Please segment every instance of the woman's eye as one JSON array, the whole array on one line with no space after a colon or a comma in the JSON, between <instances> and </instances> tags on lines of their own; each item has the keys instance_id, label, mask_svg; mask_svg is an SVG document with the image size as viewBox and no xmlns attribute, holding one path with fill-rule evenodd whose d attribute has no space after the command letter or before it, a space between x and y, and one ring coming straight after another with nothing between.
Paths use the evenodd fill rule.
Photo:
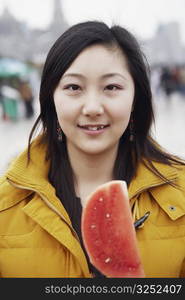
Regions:
<instances>
[{"instance_id":1,"label":"woman's eye","mask_svg":"<svg viewBox=\"0 0 185 300\"><path fill-rule=\"evenodd\" d=\"M80 90L80 87L78 85L74 84L71 84L64 87L64 89L71 91L76 91Z\"/></svg>"},{"instance_id":2,"label":"woman's eye","mask_svg":"<svg viewBox=\"0 0 185 300\"><path fill-rule=\"evenodd\" d=\"M106 89L111 91L115 91L120 89L120 87L116 85L111 84L111 85L106 86Z\"/></svg>"}]
</instances>

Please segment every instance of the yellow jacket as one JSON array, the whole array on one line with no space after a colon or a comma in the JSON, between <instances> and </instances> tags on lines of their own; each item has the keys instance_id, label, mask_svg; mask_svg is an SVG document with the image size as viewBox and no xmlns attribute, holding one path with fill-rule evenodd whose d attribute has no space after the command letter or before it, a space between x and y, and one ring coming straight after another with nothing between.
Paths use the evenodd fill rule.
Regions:
<instances>
[{"instance_id":1,"label":"yellow jacket","mask_svg":"<svg viewBox=\"0 0 185 300\"><path fill-rule=\"evenodd\" d=\"M0 277L68 277L91 277L86 259L70 220L68 214L55 194L55 190L47 180L48 169L49 165L44 160L44 147L35 145L32 149L32 160L28 168L26 167L27 155L25 151L12 163L7 172L1 179L0 184ZM130 202L133 209L133 217L135 221L148 211L152 212L141 228L137 229L137 238L146 277L185 277L185 172L183 166L178 169L155 162L156 167L171 181L180 185L181 189L177 189L165 183L151 172L143 164L139 166L136 178L131 183L129 189Z\"/></svg>"}]
</instances>

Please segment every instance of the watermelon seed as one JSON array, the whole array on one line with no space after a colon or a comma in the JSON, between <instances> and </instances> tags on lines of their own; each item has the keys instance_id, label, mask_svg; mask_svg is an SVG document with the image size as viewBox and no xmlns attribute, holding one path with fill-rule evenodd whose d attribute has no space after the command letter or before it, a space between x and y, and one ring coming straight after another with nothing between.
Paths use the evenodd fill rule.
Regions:
<instances>
[{"instance_id":1,"label":"watermelon seed","mask_svg":"<svg viewBox=\"0 0 185 300\"><path fill-rule=\"evenodd\" d=\"M94 210L96 210L96 207L94 207Z\"/></svg>"},{"instance_id":2,"label":"watermelon seed","mask_svg":"<svg viewBox=\"0 0 185 300\"><path fill-rule=\"evenodd\" d=\"M95 240L94 244L95 242L95 245L100 245L100 243L101 245L100 240Z\"/></svg>"},{"instance_id":3,"label":"watermelon seed","mask_svg":"<svg viewBox=\"0 0 185 300\"><path fill-rule=\"evenodd\" d=\"M109 212L108 214L107 212L106 217L109 218L110 216Z\"/></svg>"},{"instance_id":4,"label":"watermelon seed","mask_svg":"<svg viewBox=\"0 0 185 300\"><path fill-rule=\"evenodd\" d=\"M89 227L93 229L94 228L96 228L96 225L93 224Z\"/></svg>"},{"instance_id":5,"label":"watermelon seed","mask_svg":"<svg viewBox=\"0 0 185 300\"><path fill-rule=\"evenodd\" d=\"M101 196L99 199L99 202L102 202L103 200L103 198Z\"/></svg>"},{"instance_id":6,"label":"watermelon seed","mask_svg":"<svg viewBox=\"0 0 185 300\"><path fill-rule=\"evenodd\" d=\"M129 267L128 270L130 271L134 271L136 269L133 267Z\"/></svg>"},{"instance_id":7,"label":"watermelon seed","mask_svg":"<svg viewBox=\"0 0 185 300\"><path fill-rule=\"evenodd\" d=\"M109 257L105 259L105 263L106 263L110 262L111 258Z\"/></svg>"}]
</instances>

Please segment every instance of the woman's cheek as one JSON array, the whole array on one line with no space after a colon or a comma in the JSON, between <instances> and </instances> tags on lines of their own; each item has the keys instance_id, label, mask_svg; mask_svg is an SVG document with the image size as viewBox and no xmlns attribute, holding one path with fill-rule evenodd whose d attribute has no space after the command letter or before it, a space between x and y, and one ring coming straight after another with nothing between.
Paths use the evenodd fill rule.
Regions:
<instances>
[{"instance_id":1,"label":"woman's cheek","mask_svg":"<svg viewBox=\"0 0 185 300\"><path fill-rule=\"evenodd\" d=\"M131 107L129 104L129 107L122 106L118 106L111 109L112 115L115 119L119 120L123 120L122 121L126 118L126 119L129 118L131 111Z\"/></svg>"}]
</instances>

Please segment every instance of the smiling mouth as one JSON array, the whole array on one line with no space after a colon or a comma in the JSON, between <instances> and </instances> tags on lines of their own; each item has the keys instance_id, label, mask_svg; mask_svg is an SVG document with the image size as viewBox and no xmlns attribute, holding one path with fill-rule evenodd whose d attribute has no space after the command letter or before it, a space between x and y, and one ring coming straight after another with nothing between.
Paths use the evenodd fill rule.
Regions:
<instances>
[{"instance_id":1,"label":"smiling mouth","mask_svg":"<svg viewBox=\"0 0 185 300\"><path fill-rule=\"evenodd\" d=\"M110 126L111 125L77 125L79 128L88 130L93 131L101 130Z\"/></svg>"}]
</instances>

